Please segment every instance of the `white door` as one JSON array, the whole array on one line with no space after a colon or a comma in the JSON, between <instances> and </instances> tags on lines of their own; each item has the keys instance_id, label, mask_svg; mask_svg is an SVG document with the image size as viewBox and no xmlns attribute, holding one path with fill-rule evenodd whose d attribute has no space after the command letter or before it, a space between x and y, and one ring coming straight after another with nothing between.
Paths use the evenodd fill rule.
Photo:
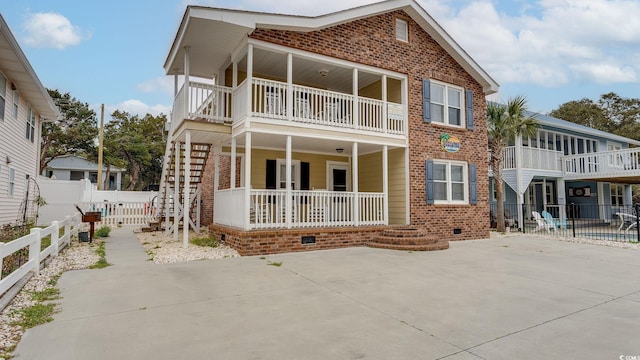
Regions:
<instances>
[{"instance_id":1,"label":"white door","mask_svg":"<svg viewBox=\"0 0 640 360\"><path fill-rule=\"evenodd\" d=\"M331 162L327 161L327 189L331 191L340 191L342 192L351 191L350 172L350 168L348 163L336 162Z\"/></svg>"}]
</instances>

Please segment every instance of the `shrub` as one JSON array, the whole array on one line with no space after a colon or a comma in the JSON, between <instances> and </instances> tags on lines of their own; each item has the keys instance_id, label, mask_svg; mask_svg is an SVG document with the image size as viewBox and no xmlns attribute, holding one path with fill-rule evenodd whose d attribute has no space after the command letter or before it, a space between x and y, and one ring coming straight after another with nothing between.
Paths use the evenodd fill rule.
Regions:
<instances>
[{"instance_id":1,"label":"shrub","mask_svg":"<svg viewBox=\"0 0 640 360\"><path fill-rule=\"evenodd\" d=\"M213 248L217 248L218 244L216 240L215 235L210 235L206 237L200 237L191 239L190 242L195 245L200 246L208 246Z\"/></svg>"},{"instance_id":2,"label":"shrub","mask_svg":"<svg viewBox=\"0 0 640 360\"><path fill-rule=\"evenodd\" d=\"M95 236L100 238L105 237L109 237L110 231L111 230L109 226L103 226L101 227L95 231Z\"/></svg>"}]
</instances>

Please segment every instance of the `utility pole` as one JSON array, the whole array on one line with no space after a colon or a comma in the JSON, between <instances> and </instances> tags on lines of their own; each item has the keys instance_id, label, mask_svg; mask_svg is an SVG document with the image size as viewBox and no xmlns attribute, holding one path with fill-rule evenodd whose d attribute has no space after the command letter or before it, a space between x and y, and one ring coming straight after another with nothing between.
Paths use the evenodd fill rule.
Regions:
<instances>
[{"instance_id":1,"label":"utility pole","mask_svg":"<svg viewBox=\"0 0 640 360\"><path fill-rule=\"evenodd\" d=\"M99 140L98 159L97 182L97 190L102 190L102 186L103 180L102 181L103 158L103 139L104 117L104 104L101 104L101 113L99 133Z\"/></svg>"}]
</instances>

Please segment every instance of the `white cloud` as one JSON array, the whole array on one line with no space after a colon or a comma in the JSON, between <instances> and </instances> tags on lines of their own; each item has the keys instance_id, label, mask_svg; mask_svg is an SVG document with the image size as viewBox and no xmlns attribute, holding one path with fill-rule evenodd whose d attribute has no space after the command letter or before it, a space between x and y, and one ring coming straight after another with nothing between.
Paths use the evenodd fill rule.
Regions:
<instances>
[{"instance_id":1,"label":"white cloud","mask_svg":"<svg viewBox=\"0 0 640 360\"><path fill-rule=\"evenodd\" d=\"M174 90L174 82L173 77L166 76L162 76L140 83L136 85L136 89L141 92L146 93L160 92L170 94L172 94Z\"/></svg>"},{"instance_id":2,"label":"white cloud","mask_svg":"<svg viewBox=\"0 0 640 360\"><path fill-rule=\"evenodd\" d=\"M105 105L105 116L112 113L117 110L128 113L132 115L137 115L140 117L144 117L147 113L156 116L162 114L168 115L172 109L171 107L163 104L149 105L139 100L135 99L130 99L118 104L111 104ZM99 114L99 105L97 113Z\"/></svg>"},{"instance_id":3,"label":"white cloud","mask_svg":"<svg viewBox=\"0 0 640 360\"><path fill-rule=\"evenodd\" d=\"M79 27L73 26L69 20L65 16L55 13L34 13L28 15L24 23L24 28L26 32L26 36L24 40L27 45L35 47L62 49L79 44L84 38L88 38L88 35L84 35Z\"/></svg>"},{"instance_id":4,"label":"white cloud","mask_svg":"<svg viewBox=\"0 0 640 360\"><path fill-rule=\"evenodd\" d=\"M434 16L467 52L499 82L531 83L546 86L557 86L576 81L594 81L600 83L631 82L637 80L640 67L634 60L640 56L640 22L628 14L640 14L640 2L619 0L542 0L536 3L534 10L527 8L513 16L498 11L492 2L481 0L470 2L460 9L441 12L445 17Z\"/></svg>"}]
</instances>

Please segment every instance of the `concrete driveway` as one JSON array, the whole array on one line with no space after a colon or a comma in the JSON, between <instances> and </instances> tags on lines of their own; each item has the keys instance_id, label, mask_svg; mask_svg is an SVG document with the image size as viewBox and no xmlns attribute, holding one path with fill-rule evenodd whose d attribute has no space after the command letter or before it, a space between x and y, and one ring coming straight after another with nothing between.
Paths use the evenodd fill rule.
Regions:
<instances>
[{"instance_id":1,"label":"concrete driveway","mask_svg":"<svg viewBox=\"0 0 640 360\"><path fill-rule=\"evenodd\" d=\"M454 242L448 251L417 253L361 248L278 255L159 265L146 261L146 255L130 230L116 229L107 243L107 260L115 265L104 269L66 272L58 282L62 292L61 309L54 321L27 331L16 351L18 359L456 359L618 359L622 356L640 356L640 251L522 237ZM268 261L283 263L280 267L268 265Z\"/></svg>"}]
</instances>

